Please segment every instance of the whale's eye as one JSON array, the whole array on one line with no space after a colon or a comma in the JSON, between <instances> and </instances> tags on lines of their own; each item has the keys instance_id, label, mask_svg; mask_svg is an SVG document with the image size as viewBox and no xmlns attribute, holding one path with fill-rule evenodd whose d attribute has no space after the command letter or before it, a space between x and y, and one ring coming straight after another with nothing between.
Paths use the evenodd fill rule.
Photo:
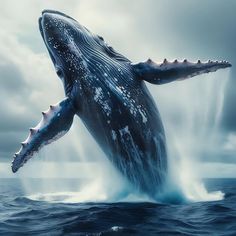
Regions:
<instances>
[{"instance_id":1,"label":"whale's eye","mask_svg":"<svg viewBox=\"0 0 236 236\"><path fill-rule=\"evenodd\" d=\"M56 68L56 72L58 76L58 77L62 78L64 74L62 69L60 68Z\"/></svg>"}]
</instances>

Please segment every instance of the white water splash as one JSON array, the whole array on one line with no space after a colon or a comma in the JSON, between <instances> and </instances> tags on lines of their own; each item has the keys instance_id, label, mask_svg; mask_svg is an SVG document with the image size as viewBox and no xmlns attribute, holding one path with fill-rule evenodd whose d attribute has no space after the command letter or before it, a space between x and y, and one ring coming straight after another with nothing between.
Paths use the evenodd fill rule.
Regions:
<instances>
[{"instance_id":1,"label":"white water splash","mask_svg":"<svg viewBox=\"0 0 236 236\"><path fill-rule=\"evenodd\" d=\"M167 88L161 88L157 95L158 103L166 131L169 153L169 179L167 182L166 191L163 195L168 198L170 194L175 195L182 194L188 201L214 201L223 199L225 194L220 191L209 192L204 185L201 174L202 174L200 159L204 159L204 156L211 155L211 150L217 148L220 131L219 130L219 124L222 112L224 97L224 90L229 76L224 70L216 73L201 76L201 78L194 78L189 81L167 85ZM155 88L151 88L153 92Z\"/></svg>"},{"instance_id":2,"label":"white water splash","mask_svg":"<svg viewBox=\"0 0 236 236\"><path fill-rule=\"evenodd\" d=\"M152 201L147 195L136 192L130 185L117 171L108 161L102 161L99 163L88 164L87 167L89 169L89 173L85 171L84 174L88 179L86 180L84 184L79 184L79 178L78 180L78 184L74 183L72 186L72 191L60 191L63 189L68 189L68 188L62 178L59 188L50 186L50 179L47 178L39 180L44 183L44 188L41 187L40 190L35 192L33 189L32 183L28 180L28 187L25 181L25 187L27 191L26 197L32 200L53 202L74 203L99 202L144 202ZM74 172L77 170L70 168L69 172ZM44 170L48 169L44 165ZM53 169L49 167L49 172ZM56 168L60 169L59 164ZM67 172L69 170L63 169ZM67 179L70 181L72 179ZM59 178L57 181L61 179Z\"/></svg>"},{"instance_id":3,"label":"white water splash","mask_svg":"<svg viewBox=\"0 0 236 236\"><path fill-rule=\"evenodd\" d=\"M29 195L27 197L28 199L36 201L43 201L57 203L80 203L101 202L106 203L121 202L154 202L148 196L140 194L133 194L131 193L124 197L116 198L112 198L107 195L106 196L106 192L102 191L97 192L96 186L93 190L93 187L96 185L91 186L91 185L87 187L89 188L84 188L80 191L76 192L66 192L40 193ZM96 197L94 197L94 193L96 193Z\"/></svg>"},{"instance_id":4,"label":"white water splash","mask_svg":"<svg viewBox=\"0 0 236 236\"><path fill-rule=\"evenodd\" d=\"M26 197L32 200L42 201L70 203L99 202L142 202L153 201L144 194L141 194L135 191L125 178L120 174L110 162L105 155L100 149L80 120L76 119L74 122L68 145L71 150L75 149L75 151L77 162L72 162L66 163L55 155L55 148L59 147L61 142L65 143L66 140L60 140L53 145L47 147L44 151L39 154L39 159L44 160L44 162L37 162L37 156L25 166L24 173L30 174L36 178L40 178L40 185L37 189L34 185L34 182L22 178L22 183L24 187ZM71 154L69 150L68 153L60 153L66 161ZM69 188L67 185L70 180L73 182ZM58 186L54 185L55 180ZM54 163L57 158L57 164ZM84 180L83 184L80 183ZM68 181L64 181L66 178Z\"/></svg>"}]
</instances>

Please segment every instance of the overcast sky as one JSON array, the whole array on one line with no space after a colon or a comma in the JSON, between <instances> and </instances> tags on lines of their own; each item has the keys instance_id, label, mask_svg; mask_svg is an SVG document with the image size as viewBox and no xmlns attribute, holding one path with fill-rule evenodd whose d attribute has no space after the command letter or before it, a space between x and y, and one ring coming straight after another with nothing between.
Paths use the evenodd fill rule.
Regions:
<instances>
[{"instance_id":1,"label":"overcast sky","mask_svg":"<svg viewBox=\"0 0 236 236\"><path fill-rule=\"evenodd\" d=\"M193 61L199 60L229 60L233 65L233 69L184 81L161 86L149 86L161 112L168 139L168 147L171 154L176 151L181 155L186 155L206 163L213 162L219 166L227 163L225 171L236 172L236 110L235 106L236 96L236 68L236 42L236 1L232 0L222 1L218 0L196 1L183 0L175 1L140 0L136 1L95 0L89 1L85 0L55 1L39 0L1 1L0 17L0 154L1 162L11 162L13 154L19 149L20 143L28 136L28 128L36 125L41 118L41 111L48 109L49 105L60 101L64 96L63 87L55 72L38 29L38 19L43 9L53 9L62 11L76 19L93 32L103 36L107 42L134 62L143 61L150 57L155 61L160 61L166 58L172 60L176 58L180 60L186 58ZM69 161L93 160L95 156L103 156L96 144L77 117L71 131L64 137L56 143L42 151L37 157L43 160L54 161L60 160ZM91 145L95 151L91 151Z\"/></svg>"}]
</instances>

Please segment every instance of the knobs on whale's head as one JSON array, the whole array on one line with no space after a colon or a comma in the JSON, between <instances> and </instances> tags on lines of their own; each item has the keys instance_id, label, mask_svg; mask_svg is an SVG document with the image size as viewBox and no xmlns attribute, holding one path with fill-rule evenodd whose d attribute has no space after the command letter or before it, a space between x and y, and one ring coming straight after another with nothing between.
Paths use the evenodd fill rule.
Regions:
<instances>
[{"instance_id":1,"label":"knobs on whale's head","mask_svg":"<svg viewBox=\"0 0 236 236\"><path fill-rule=\"evenodd\" d=\"M74 81L85 76L89 69L89 63L93 69L95 64L93 61L96 57L96 63L98 63L101 59L103 63L112 59L129 62L130 61L118 53L114 51L114 49L107 44L102 37L92 33L85 27L72 18L60 12L52 10L44 10L41 17L39 19L39 25L40 31L56 70L57 74L64 84L66 95L70 94Z\"/></svg>"}]
</instances>

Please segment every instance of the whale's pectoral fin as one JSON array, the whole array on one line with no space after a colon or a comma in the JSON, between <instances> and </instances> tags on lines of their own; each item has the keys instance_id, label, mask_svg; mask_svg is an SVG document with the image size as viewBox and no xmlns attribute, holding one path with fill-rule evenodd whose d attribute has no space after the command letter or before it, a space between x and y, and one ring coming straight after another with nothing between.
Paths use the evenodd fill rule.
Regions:
<instances>
[{"instance_id":1,"label":"whale's pectoral fin","mask_svg":"<svg viewBox=\"0 0 236 236\"><path fill-rule=\"evenodd\" d=\"M58 139L64 135L70 128L72 123L75 112L72 102L69 98L65 98L64 100L57 104L50 107L48 111L42 113L43 117L39 124L35 127L30 129L30 133L27 139L23 143L22 141L22 146L20 150L14 155L14 159L12 163L12 171L15 172L28 160L37 152L44 146Z\"/></svg>"},{"instance_id":2,"label":"whale's pectoral fin","mask_svg":"<svg viewBox=\"0 0 236 236\"><path fill-rule=\"evenodd\" d=\"M209 61L203 64L200 60L195 63L188 62L186 59L182 62L178 62L176 59L174 62L169 62L165 59L162 64L158 64L149 59L147 61L132 65L135 72L138 77L139 78L154 84L163 84L171 82L177 80L181 80L193 77L194 76L199 75L204 73L213 72L219 69L224 68L231 67L230 63L226 61Z\"/></svg>"}]
</instances>

